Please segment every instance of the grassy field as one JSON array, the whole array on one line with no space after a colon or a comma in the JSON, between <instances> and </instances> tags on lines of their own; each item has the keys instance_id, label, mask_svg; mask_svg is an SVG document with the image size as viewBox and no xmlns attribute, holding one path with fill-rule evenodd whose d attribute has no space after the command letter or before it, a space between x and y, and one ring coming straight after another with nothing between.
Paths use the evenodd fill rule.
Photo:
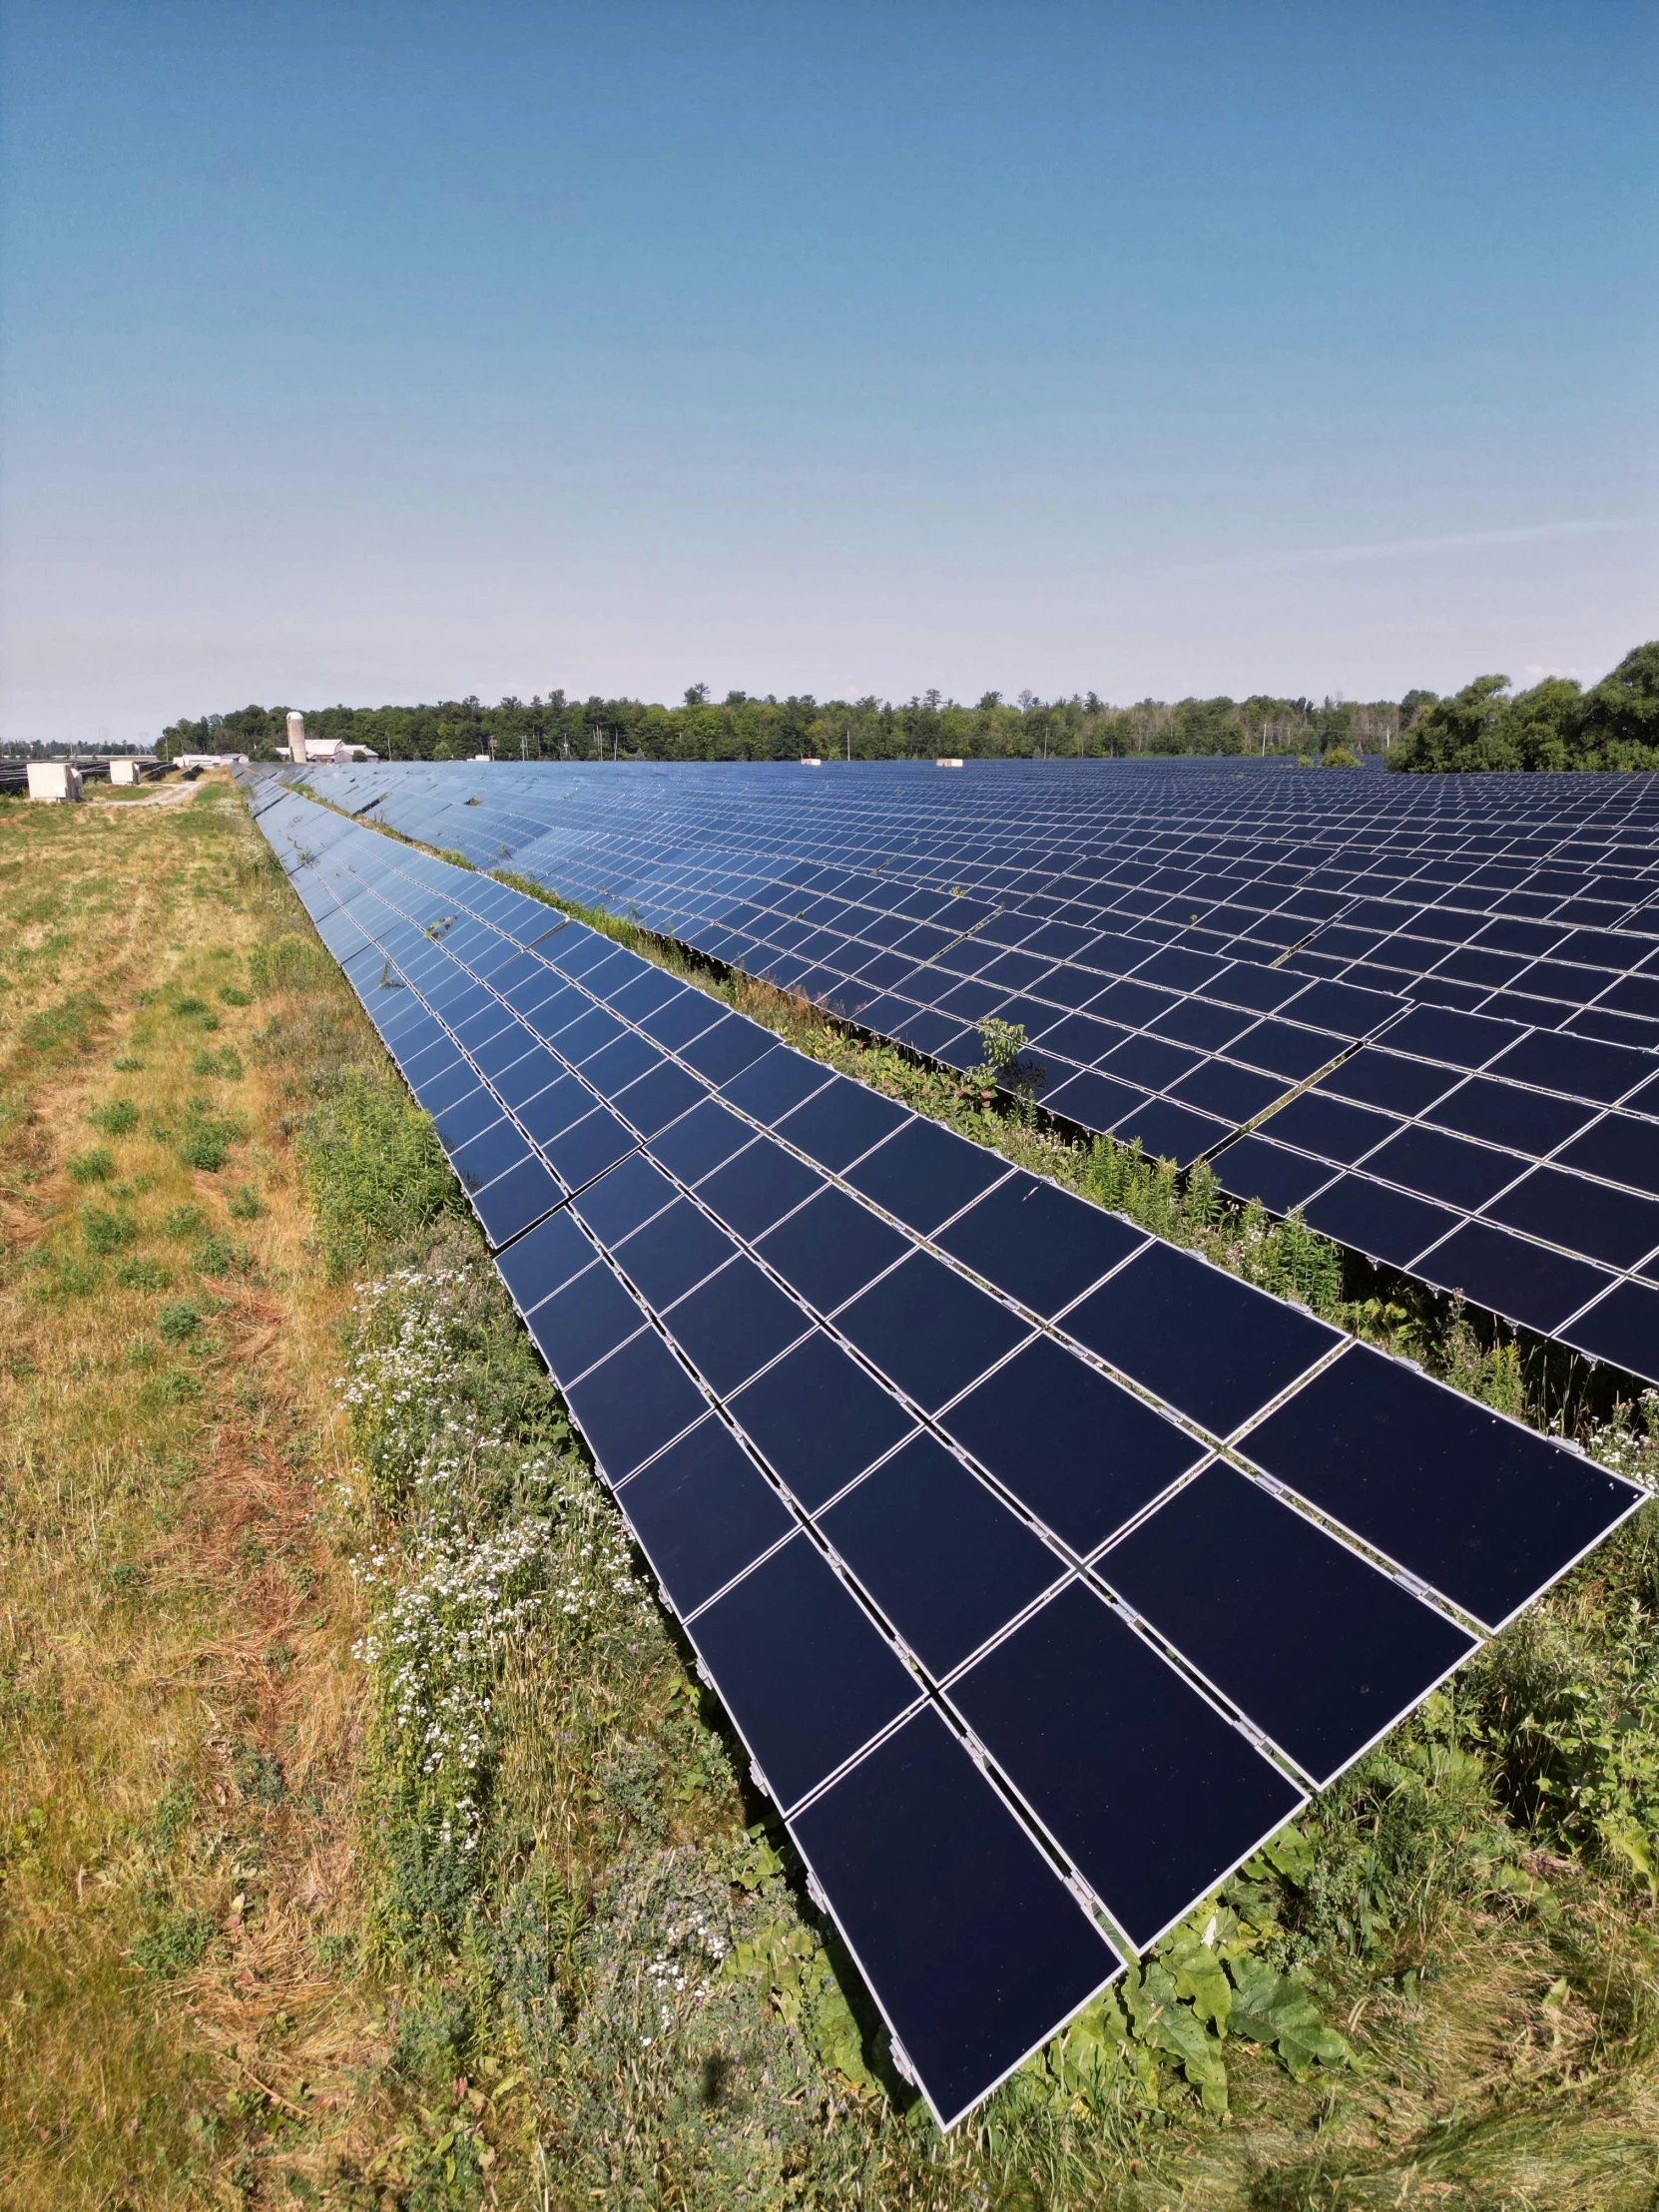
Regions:
<instances>
[{"instance_id":1,"label":"grassy field","mask_svg":"<svg viewBox=\"0 0 1659 2212\"><path fill-rule=\"evenodd\" d=\"M943 2144L891 2076L863 1996L795 1884L791 1867L489 1269L432 1139L228 786L211 781L163 806L0 807L0 2202L9 2207L282 2206L888 2206L1328 2208L1433 2203L1616 2211L1659 2203L1659 1531L1651 1508L1251 1868L1112 1999ZM1646 1418L1391 1289L1345 1282L1329 1246L1229 1210L1132 1159L1064 1146L992 1097L851 1038L740 978L717 986L815 1052L1417 1357L1494 1402L1573 1425L1593 1450L1650 1477L1659 1453Z\"/></svg>"}]
</instances>

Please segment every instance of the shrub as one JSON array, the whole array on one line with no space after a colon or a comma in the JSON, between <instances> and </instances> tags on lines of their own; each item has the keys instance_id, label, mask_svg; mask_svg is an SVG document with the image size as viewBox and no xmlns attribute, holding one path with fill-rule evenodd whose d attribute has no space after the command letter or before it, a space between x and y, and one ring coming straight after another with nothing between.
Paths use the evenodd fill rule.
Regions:
<instances>
[{"instance_id":1,"label":"shrub","mask_svg":"<svg viewBox=\"0 0 1659 2212\"><path fill-rule=\"evenodd\" d=\"M284 991L301 992L320 981L330 979L337 971L323 947L310 937L289 931L252 949L249 956L249 975L253 993L262 997Z\"/></svg>"},{"instance_id":2,"label":"shrub","mask_svg":"<svg viewBox=\"0 0 1659 2212\"><path fill-rule=\"evenodd\" d=\"M123 1249L135 1239L137 1233L136 1222L123 1210L89 1206L83 1209L81 1220L83 1238L89 1251L103 1255Z\"/></svg>"},{"instance_id":3,"label":"shrub","mask_svg":"<svg viewBox=\"0 0 1659 2212\"><path fill-rule=\"evenodd\" d=\"M375 1250L413 1237L446 1214L461 1211L460 1195L429 1117L385 1077L347 1069L337 1095L314 1110L299 1132L297 1150L328 1280L343 1281Z\"/></svg>"},{"instance_id":4,"label":"shrub","mask_svg":"<svg viewBox=\"0 0 1659 2212\"><path fill-rule=\"evenodd\" d=\"M115 1162L113 1156L105 1146L97 1146L70 1158L66 1165L72 1181L82 1185L107 1182L114 1176Z\"/></svg>"},{"instance_id":5,"label":"shrub","mask_svg":"<svg viewBox=\"0 0 1659 2212\"><path fill-rule=\"evenodd\" d=\"M112 1138L121 1138L131 1133L138 1125L140 1117L137 1106L128 1099L118 1099L89 1113L88 1119L106 1135Z\"/></svg>"},{"instance_id":6,"label":"shrub","mask_svg":"<svg viewBox=\"0 0 1659 2212\"><path fill-rule=\"evenodd\" d=\"M244 1125L235 1117L213 1115L199 1100L192 1100L188 1108L185 1128L178 1141L178 1153L184 1164L195 1170L214 1173L223 1166L231 1146L245 1135Z\"/></svg>"},{"instance_id":7,"label":"shrub","mask_svg":"<svg viewBox=\"0 0 1659 2212\"><path fill-rule=\"evenodd\" d=\"M159 1335L169 1343L182 1343L193 1337L201 1328L203 1317L198 1307L188 1299L165 1304L159 1311L156 1324Z\"/></svg>"},{"instance_id":8,"label":"shrub","mask_svg":"<svg viewBox=\"0 0 1659 2212\"><path fill-rule=\"evenodd\" d=\"M192 1066L193 1073L200 1077L220 1076L230 1080L240 1080L244 1072L242 1060L233 1047L225 1046L213 1051L203 1047L194 1055Z\"/></svg>"}]
</instances>

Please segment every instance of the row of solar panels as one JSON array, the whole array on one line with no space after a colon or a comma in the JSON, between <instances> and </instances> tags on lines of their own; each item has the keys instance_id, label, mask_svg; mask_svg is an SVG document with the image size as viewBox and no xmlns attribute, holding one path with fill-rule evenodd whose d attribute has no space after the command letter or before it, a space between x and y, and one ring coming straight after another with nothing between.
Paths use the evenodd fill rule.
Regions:
<instances>
[{"instance_id":1,"label":"row of solar panels","mask_svg":"<svg viewBox=\"0 0 1659 2212\"><path fill-rule=\"evenodd\" d=\"M1659 825L1651 778L1581 778L1388 780L1359 785L1224 773L1167 780L1141 769L1046 770L1034 777L1009 764L947 783L858 771L827 781L735 767L608 771L443 767L412 765L354 775L359 796L385 782L440 809L480 799L516 847L549 829L548 788L557 787L560 823L603 852L607 826L635 820L649 830L665 799L674 812L670 828L692 825L697 849L725 847L737 869L804 853L817 858L842 838L853 856L880 840L910 876L929 860L945 882L957 860L997 894L1060 891L1109 905L1115 886L1148 892L1177 928L1190 926L1193 901L1228 904L1249 891L1247 924L1305 890L1315 895L1300 918L1324 923L1357 894L1391 902L1375 922L1386 934L1411 912L1456 907L1463 884L1489 895L1495 912L1556 925L1615 930L1650 903ZM1582 941L1572 956L1602 965L1594 946ZM1519 952L1551 949L1523 938Z\"/></svg>"},{"instance_id":2,"label":"row of solar panels","mask_svg":"<svg viewBox=\"0 0 1659 2212\"><path fill-rule=\"evenodd\" d=\"M647 800L628 775L588 773L578 830L531 833L569 802L565 773L407 770L365 781L355 772L327 772L326 789L382 796L377 811L409 834L486 851L506 826L515 863L567 895L635 910L642 921L959 1069L977 1063L984 1019L1019 1024L1030 1042L1023 1063L1051 1112L1184 1164L1211 1155L1225 1189L1283 1212L1300 1203L1325 1234L1649 1381L1659 1381L1659 1066L1649 1050L1581 1032L1591 1018L1659 1035L1643 1016L1557 1008L1580 1027L1540 1029L1438 1002L1454 987L1426 971L1410 999L1332 980L1291 955L1278 964L1199 952L1150 915L1104 928L1108 914L1071 895L1061 902L1022 883L994 903L972 888L911 880L888 851L883 871L796 859L775 879L710 868L704 841L744 835L701 783L686 797L659 775ZM1576 874L1557 836L1549 894L1565 917L1551 924L1484 910L1514 895L1485 880L1493 865L1481 852L1425 860L1456 907L1410 908L1399 938L1454 960L1498 957L1463 938L1548 939L1551 969L1590 978L1601 995L1659 991L1659 935L1587 929L1565 915ZM1104 771L1076 789L1066 813L1097 830L1108 799L1140 788L1140 774ZM1626 856L1623 919L1659 932L1654 867ZM799 817L823 842L826 805L803 779L748 812ZM1353 893L1312 881L1281 895L1302 928ZM670 857L616 889L617 839ZM1604 779L1548 781L1558 824L1582 786L1588 812ZM891 837L883 804L835 802L836 819L868 813L872 834ZM1002 838L1003 873L1017 879L1037 848ZM1392 778L1387 794L1420 788Z\"/></svg>"},{"instance_id":3,"label":"row of solar panels","mask_svg":"<svg viewBox=\"0 0 1659 2212\"><path fill-rule=\"evenodd\" d=\"M866 1090L629 952L523 896L284 798L260 817L307 908L441 1134L521 1313L941 2124L951 2123L1272 1832L1507 1617L1640 1502L1631 1486Z\"/></svg>"},{"instance_id":4,"label":"row of solar panels","mask_svg":"<svg viewBox=\"0 0 1659 2212\"><path fill-rule=\"evenodd\" d=\"M981 856L957 855L975 891L992 893L1009 910L1052 925L1034 950L1086 962L1088 937L1102 929L1197 951L1285 964L1302 976L1350 977L1380 990L1550 1026L1573 1020L1587 1033L1641 1046L1653 1041L1659 979L1629 972L1659 955L1659 908L1633 911L1591 900L1567 901L1622 917L1626 930L1541 922L1504 910L1511 899L1481 882L1492 871L1467 858L1458 864L1471 884L1438 887L1449 903L1432 910L1365 896L1366 884L1304 857L1298 866L1275 862L1238 937L1219 940L1194 902L1204 886L1130 848L1113 870L1114 884L1056 877L1053 854L1044 868L998 869ZM894 916L895 881L932 877L936 893L965 886L938 884L935 858L883 855L883 879L869 877L870 845L890 836L890 825L874 819L857 839L828 851L822 807L813 808L816 860L862 862L865 872L833 890L754 878L756 853L736 847L736 868L709 866L722 843L755 831L704 801L663 810L613 786L599 807L607 825L598 850L582 851L574 831L556 832L487 797L477 818L447 825L474 861L526 853L569 872L573 895L603 903L646 897L676 909L680 924L719 925L801 959L803 971L839 937L881 953L903 937L903 954L888 963L894 979L910 973L985 919L982 909L908 906ZM425 810L400 780L394 795L401 826L431 841L447 805ZM1377 940L1386 958L1339 958L1320 947L1340 941ZM687 830L699 830L706 849L685 855ZM1572 871L1556 867L1555 906ZM823 939L805 953L795 938ZM872 980L856 961L848 972Z\"/></svg>"}]
</instances>

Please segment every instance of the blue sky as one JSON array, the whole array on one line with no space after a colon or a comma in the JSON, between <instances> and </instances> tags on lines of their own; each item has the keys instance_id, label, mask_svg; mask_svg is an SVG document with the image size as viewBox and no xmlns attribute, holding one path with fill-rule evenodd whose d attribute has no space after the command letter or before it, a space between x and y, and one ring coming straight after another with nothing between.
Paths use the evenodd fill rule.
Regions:
<instances>
[{"instance_id":1,"label":"blue sky","mask_svg":"<svg viewBox=\"0 0 1659 2212\"><path fill-rule=\"evenodd\" d=\"M1655 408L1659 16L1645 1L1479 0L1023 5L429 4L375 0L10 0L0 115L0 736L126 740L214 708L567 690L677 698L686 685L849 695L1278 692L1383 697L1488 671L1597 675L1659 624Z\"/></svg>"}]
</instances>

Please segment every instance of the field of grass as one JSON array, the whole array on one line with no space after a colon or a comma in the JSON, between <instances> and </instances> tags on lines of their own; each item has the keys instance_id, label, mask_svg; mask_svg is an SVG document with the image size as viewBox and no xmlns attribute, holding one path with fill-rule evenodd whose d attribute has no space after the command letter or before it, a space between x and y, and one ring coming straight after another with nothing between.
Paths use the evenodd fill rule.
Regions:
<instances>
[{"instance_id":1,"label":"field of grass","mask_svg":"<svg viewBox=\"0 0 1659 2212\"><path fill-rule=\"evenodd\" d=\"M814 1912L488 1265L433 1140L229 787L213 781L168 807L0 805L0 2198L6 2207L697 2207L1367 2208L1421 2203L1617 2212L1659 2200L1659 1507L1641 1516L1353 1775L1112 1998L943 2144L891 2074L861 1991ZM804 1046L1284 1292L1343 1317L1510 1409L1571 1423L1591 1449L1653 1479L1651 1423L1390 1287L1345 1282L1332 1250L1123 1155L1068 1146L993 1093L857 1040L742 978L706 979Z\"/></svg>"}]
</instances>

